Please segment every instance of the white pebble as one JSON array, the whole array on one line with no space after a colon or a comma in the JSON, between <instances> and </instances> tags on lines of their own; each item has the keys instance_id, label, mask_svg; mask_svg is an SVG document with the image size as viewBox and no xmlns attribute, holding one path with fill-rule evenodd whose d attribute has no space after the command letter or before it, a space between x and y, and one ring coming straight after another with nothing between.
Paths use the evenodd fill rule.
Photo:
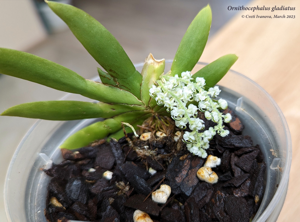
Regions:
<instances>
[{"instance_id":1,"label":"white pebble","mask_svg":"<svg viewBox=\"0 0 300 222\"><path fill-rule=\"evenodd\" d=\"M221 159L215 156L211 155L210 154L207 158L207 159L204 165L206 167L210 167L212 168L220 165L221 163Z\"/></svg>"},{"instance_id":2,"label":"white pebble","mask_svg":"<svg viewBox=\"0 0 300 222\"><path fill-rule=\"evenodd\" d=\"M108 180L111 180L113 175L113 172L109 171L105 171L103 174L103 177Z\"/></svg>"},{"instance_id":3,"label":"white pebble","mask_svg":"<svg viewBox=\"0 0 300 222\"><path fill-rule=\"evenodd\" d=\"M97 171L93 168L91 168L87 171L91 173Z\"/></svg>"},{"instance_id":4,"label":"white pebble","mask_svg":"<svg viewBox=\"0 0 300 222\"><path fill-rule=\"evenodd\" d=\"M197 171L197 175L199 179L208 183L209 183L213 184L218 182L218 175L213 171L212 170L210 167L204 167L206 166L202 167Z\"/></svg>"},{"instance_id":5,"label":"white pebble","mask_svg":"<svg viewBox=\"0 0 300 222\"><path fill-rule=\"evenodd\" d=\"M141 140L145 141L149 140L151 136L151 132L146 132L148 133L143 133L140 137Z\"/></svg>"},{"instance_id":6,"label":"white pebble","mask_svg":"<svg viewBox=\"0 0 300 222\"><path fill-rule=\"evenodd\" d=\"M181 132L179 131L178 131L175 133L174 140L176 142L179 140L181 136Z\"/></svg>"},{"instance_id":7,"label":"white pebble","mask_svg":"<svg viewBox=\"0 0 300 222\"><path fill-rule=\"evenodd\" d=\"M148 214L144 212L139 210L135 210L134 215L133 213L133 218L134 222L153 222L153 221Z\"/></svg>"},{"instance_id":8,"label":"white pebble","mask_svg":"<svg viewBox=\"0 0 300 222\"><path fill-rule=\"evenodd\" d=\"M154 175L157 171L150 167L148 171L151 175Z\"/></svg>"},{"instance_id":9,"label":"white pebble","mask_svg":"<svg viewBox=\"0 0 300 222\"><path fill-rule=\"evenodd\" d=\"M171 193L171 187L168 185L163 184L163 185L160 186L160 188L152 193L152 200L157 203L161 204L165 204Z\"/></svg>"},{"instance_id":10,"label":"white pebble","mask_svg":"<svg viewBox=\"0 0 300 222\"><path fill-rule=\"evenodd\" d=\"M157 130L156 135L159 139L160 138L165 137L167 135L165 133L158 131Z\"/></svg>"}]
</instances>

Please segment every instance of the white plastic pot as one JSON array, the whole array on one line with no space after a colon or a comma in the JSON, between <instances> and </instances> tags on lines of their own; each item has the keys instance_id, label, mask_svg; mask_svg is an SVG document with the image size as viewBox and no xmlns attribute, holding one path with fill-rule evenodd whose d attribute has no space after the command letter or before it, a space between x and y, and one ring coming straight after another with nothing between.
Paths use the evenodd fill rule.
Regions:
<instances>
[{"instance_id":1,"label":"white plastic pot","mask_svg":"<svg viewBox=\"0 0 300 222\"><path fill-rule=\"evenodd\" d=\"M263 151L267 165L266 186L265 193L260 207L253 221L261 222L270 221L276 221L281 210L286 196L288 185L292 153L292 149L291 138L287 124L281 111L269 94L252 80L234 71L229 71L228 73L219 84L222 91L220 96L228 101L230 108L235 110L245 126L244 134L251 136L255 144L259 144ZM37 121L34 125L27 133L19 145L12 159L6 176L4 196L5 196L5 205L8 221L17 222L46 222L44 215L44 210L46 206L46 201L47 185L50 179L40 169L50 166L52 162L59 163L62 159L58 146L70 135L80 129L96 121L95 119L90 119L78 121ZM87 101L89 100L77 95L69 94L62 99L69 100L80 100ZM166 70L170 70L171 61L166 62ZM204 63L199 63L196 68L199 69L205 65ZM137 68L140 72L143 64L137 64ZM274 150L277 156L273 155L271 149Z\"/></svg>"}]
</instances>

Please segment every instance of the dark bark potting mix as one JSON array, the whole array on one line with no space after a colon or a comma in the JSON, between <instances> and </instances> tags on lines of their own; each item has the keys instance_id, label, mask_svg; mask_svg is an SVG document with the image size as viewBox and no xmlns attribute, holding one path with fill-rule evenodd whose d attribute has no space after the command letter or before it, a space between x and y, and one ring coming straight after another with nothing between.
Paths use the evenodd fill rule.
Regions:
<instances>
[{"instance_id":1,"label":"dark bark potting mix","mask_svg":"<svg viewBox=\"0 0 300 222\"><path fill-rule=\"evenodd\" d=\"M207 160L193 155L186 149L186 145L182 140L183 133L178 130L171 121L167 124L166 133L156 131L148 124L142 126L140 131L141 137L137 138L133 134L129 134L118 141L111 139L109 143L102 139L88 147L83 147L76 151L62 150L64 161L59 164L55 164L44 172L52 178L49 184L45 213L47 220L51 222L59 222L71 220L109 222L113 221L130 222L136 221L189 222L221 221L232 222L248 222L253 218L258 209L264 194L266 165L259 145L254 144L249 136L241 135L244 127L240 120L232 111L228 109L224 111L232 114L232 121L225 126L231 131L227 137L214 136L210 143ZM212 177L205 180L201 179L201 169L208 169L210 158L220 158L220 163L216 166L205 176ZM203 119L207 128L216 123L207 120L198 115ZM166 188L162 194L158 192Z\"/></svg>"}]
</instances>

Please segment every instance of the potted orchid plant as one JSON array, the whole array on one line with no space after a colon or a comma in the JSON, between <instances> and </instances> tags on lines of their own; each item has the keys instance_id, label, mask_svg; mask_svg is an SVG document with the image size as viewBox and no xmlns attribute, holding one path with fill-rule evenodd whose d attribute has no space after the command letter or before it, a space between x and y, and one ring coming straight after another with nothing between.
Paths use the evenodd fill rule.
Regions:
<instances>
[{"instance_id":1,"label":"potted orchid plant","mask_svg":"<svg viewBox=\"0 0 300 222\"><path fill-rule=\"evenodd\" d=\"M191 74L191 72L199 60L207 42L212 18L211 10L208 5L199 12L188 28L179 46L170 69L165 71L165 60L156 60L151 53L146 59L141 71L137 70L122 47L107 29L86 13L74 6L48 1L48 5L69 27L76 37L102 68L97 68L101 82L85 79L73 71L60 65L27 53L0 47L0 73L35 82L59 90L88 97L92 102L71 100L47 101L20 104L6 110L0 115L59 121L104 118L80 129L60 143L63 157L75 164L87 164L89 169L84 168L80 174L90 176L100 172L97 178L83 180L72 174L67 182L63 177L64 185L51 179L48 191L46 215L48 221L66 220L119 221L174 221L171 215L181 214L185 210L185 216L175 216L181 220L192 221L204 217L200 208L200 214L191 213L195 207L206 199L205 204L209 204L213 198L221 198L217 204L220 209L214 214L213 218L231 220L238 217L247 222L252 218L262 201L265 184L263 182L265 166L261 150L247 137L240 135L243 127L237 128L231 122L240 119L228 107L228 103L225 99L218 97L221 91L217 84L237 60L237 56L232 54L225 55ZM156 174L160 167L153 169L150 159L157 161L166 172L163 177L167 181L161 187L165 201L160 200L158 184L149 185L150 176ZM195 180L195 184L189 186L189 192L183 189L177 179L173 182L173 172L184 172L184 177ZM127 170L138 169L129 164L139 164L146 160L146 178L137 173L137 178L127 174ZM220 197L210 184L217 184L219 176L230 191L224 191ZM138 195L144 195L148 192L153 197L145 201L157 210L148 210L136 199ZM61 165L54 165L44 172L53 177L66 166L64 161ZM177 149L171 150L157 146L164 139L164 144L176 144ZM138 162L128 162L127 157L132 150L138 155ZM84 153L87 150L94 154L92 168ZM225 158L234 173L220 169ZM54 186L63 187L68 196L66 200L63 193L54 193ZM104 192L106 187L98 188L104 184L108 187L113 185L113 196L105 196L110 191ZM189 177L187 172L192 172L192 161L198 161L195 173ZM125 151L121 148L124 138L132 149ZM128 217L120 212L123 205L130 208ZM247 194L232 195L238 189L248 189ZM111 144L107 156L102 156L108 140ZM184 162L190 166L184 171L177 167L185 167ZM103 162L111 159L111 164L103 166ZM246 167L242 161L252 158ZM78 192L72 189L82 183ZM106 207L99 213L94 213L104 206L105 201ZM206 194L200 198L198 194L205 190ZM242 209L247 209L251 203L252 208L245 213ZM81 198L78 193L85 193L86 198ZM156 208L157 204L164 204L160 210ZM147 149L153 145L153 140L156 145L152 150ZM217 167L217 173L213 172L212 167ZM98 154L101 161L96 165ZM117 204L120 197L122 204ZM179 186L184 194L180 194ZM170 137L172 142L165 140ZM95 210L85 210L87 207ZM236 211L229 206L235 206ZM219 157L212 154L219 153ZM138 144L143 144L142 149Z\"/></svg>"},{"instance_id":2,"label":"potted orchid plant","mask_svg":"<svg viewBox=\"0 0 300 222\"><path fill-rule=\"evenodd\" d=\"M134 119L145 120L151 113L164 114L166 109L157 108L157 103L150 96L149 89L164 73L165 60L155 60L152 55L148 56L141 75L136 69L119 43L99 22L89 16L84 12L72 6L53 2L47 2L50 7L69 27L73 33L98 63L102 66L104 70L98 68L101 83L84 79L76 73L62 66L30 54L9 49L1 49L1 62L0 73L28 80L62 91L78 94L100 102L96 104L73 101L57 101L39 102L23 104L12 107L2 113L2 115L51 120L72 120L101 117L106 119L84 129L67 139L62 147L69 149L75 149L87 145L97 139L101 139L113 133L118 133L121 129L121 122L128 122L134 126ZM211 11L208 5L196 17L188 29L176 53L171 69L166 75L171 76L180 76L185 71L190 72L199 60L207 41L211 24ZM204 77L206 84L199 85L207 89L214 86L227 72L237 59L236 55L230 54L218 59L194 74L191 78ZM93 128L99 129L93 132ZM217 95L217 92L210 95ZM111 130L101 130L103 128Z\"/></svg>"}]
</instances>

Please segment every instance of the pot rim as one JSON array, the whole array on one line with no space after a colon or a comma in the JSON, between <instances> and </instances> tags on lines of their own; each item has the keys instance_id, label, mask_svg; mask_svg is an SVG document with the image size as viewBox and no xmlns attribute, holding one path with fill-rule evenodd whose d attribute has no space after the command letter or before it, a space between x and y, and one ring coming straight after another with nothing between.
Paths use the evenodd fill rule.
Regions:
<instances>
[{"instance_id":1,"label":"pot rim","mask_svg":"<svg viewBox=\"0 0 300 222\"><path fill-rule=\"evenodd\" d=\"M230 69L229 71L247 80L264 93L274 106L276 110L280 117L280 120L284 128L285 136L287 140L286 147L286 162L279 185L272 199L266 208L257 220L257 222L263 222L267 220L277 205L286 193L285 189L287 189L287 185L289 181L289 175L291 166L292 158L292 144L291 135L288 126L287 122L281 110L273 98L269 94L269 93L258 84L254 81L248 77L234 70ZM8 183L12 168L13 165L23 144L32 132L42 120L37 120L29 129L23 137L17 147L9 164L5 178L4 191L4 202L6 215L11 222L10 217L8 202L8 192L7 192L9 185ZM67 97L73 93L68 93L58 100L63 100ZM144 63L143 62L135 64L135 67L142 67ZM203 62L199 62L197 64L202 65L206 65L209 63ZM166 63L172 63L174 60L165 60ZM98 75L91 80L99 80Z\"/></svg>"}]
</instances>

